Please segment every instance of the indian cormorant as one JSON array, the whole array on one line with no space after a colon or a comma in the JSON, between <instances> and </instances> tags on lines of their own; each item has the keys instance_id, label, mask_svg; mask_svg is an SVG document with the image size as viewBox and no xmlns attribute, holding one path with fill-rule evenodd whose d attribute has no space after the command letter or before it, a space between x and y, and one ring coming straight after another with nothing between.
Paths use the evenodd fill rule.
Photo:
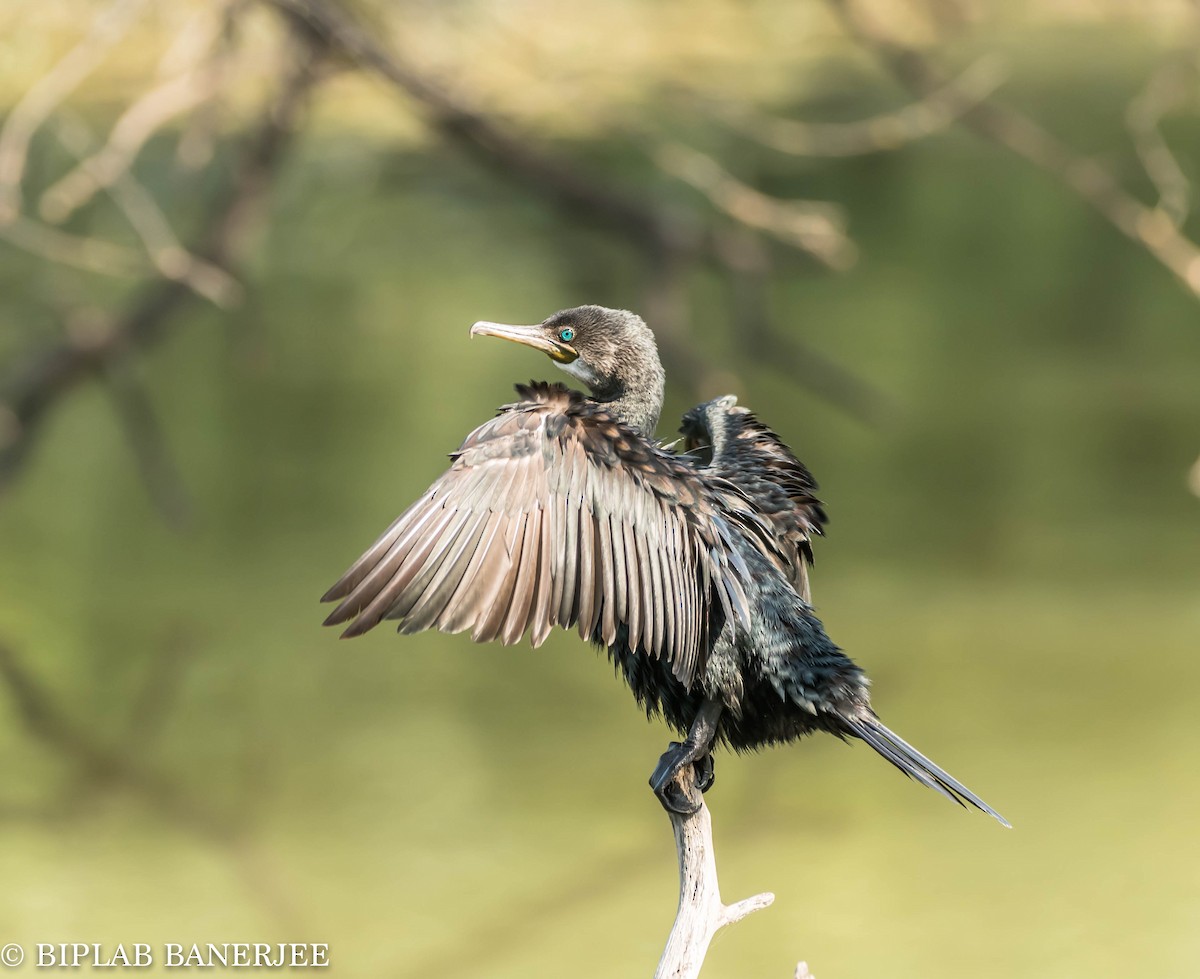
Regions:
<instances>
[{"instance_id":1,"label":"indian cormorant","mask_svg":"<svg viewBox=\"0 0 1200 979\"><path fill-rule=\"evenodd\" d=\"M322 598L339 603L325 624L347 624L343 636L358 636L386 619L399 620L399 632L471 630L473 640L541 644L554 626L577 627L581 636L605 648L648 714L659 714L686 738L666 751L650 780L664 807L681 813L695 810L673 779L682 766L694 764L701 789L712 784L711 748L719 741L741 751L794 740L814 730L862 739L909 776L963 805L968 803L1008 824L980 798L881 724L870 706L867 677L829 638L809 603L808 576L812 536L820 533L825 519L811 475L776 435L728 396L690 410L682 427L690 453L675 456L652 440L663 402L664 376L652 332L631 312L584 305L557 313L535 326L475 323L470 334L499 337L539 349L589 389L590 396L545 381L516 386L520 399L466 437L447 472L384 533Z\"/></svg>"}]
</instances>

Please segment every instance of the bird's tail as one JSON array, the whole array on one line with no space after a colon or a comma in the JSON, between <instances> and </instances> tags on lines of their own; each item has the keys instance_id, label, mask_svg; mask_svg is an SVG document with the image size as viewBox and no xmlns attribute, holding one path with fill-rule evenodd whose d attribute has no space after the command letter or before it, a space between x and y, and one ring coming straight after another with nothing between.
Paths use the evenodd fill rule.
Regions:
<instances>
[{"instance_id":1,"label":"bird's tail","mask_svg":"<svg viewBox=\"0 0 1200 979\"><path fill-rule=\"evenodd\" d=\"M843 716L843 721L851 733L863 740L904 773L910 777L965 807L969 804L990 815L1007 828L1011 828L1011 824L990 806L967 788L872 716L850 718Z\"/></svg>"}]
</instances>

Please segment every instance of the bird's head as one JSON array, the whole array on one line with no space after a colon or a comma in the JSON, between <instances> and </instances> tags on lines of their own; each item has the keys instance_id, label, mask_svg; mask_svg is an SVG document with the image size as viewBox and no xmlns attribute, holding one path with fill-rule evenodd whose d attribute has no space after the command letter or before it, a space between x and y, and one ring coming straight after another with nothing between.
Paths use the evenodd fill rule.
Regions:
<instances>
[{"instance_id":1,"label":"bird's head","mask_svg":"<svg viewBox=\"0 0 1200 979\"><path fill-rule=\"evenodd\" d=\"M652 332L643 320L632 312L587 305L557 312L537 325L512 325L481 321L472 326L471 335L493 336L523 344L545 353L562 369L586 385L597 400L613 403L625 419L649 434L653 431L663 397L664 375Z\"/></svg>"}]
</instances>

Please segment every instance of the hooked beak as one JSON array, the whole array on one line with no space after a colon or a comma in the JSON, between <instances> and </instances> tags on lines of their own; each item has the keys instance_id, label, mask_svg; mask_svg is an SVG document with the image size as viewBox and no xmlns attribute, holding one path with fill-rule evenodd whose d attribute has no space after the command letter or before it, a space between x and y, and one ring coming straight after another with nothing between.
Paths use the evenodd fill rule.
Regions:
<instances>
[{"instance_id":1,"label":"hooked beak","mask_svg":"<svg viewBox=\"0 0 1200 979\"><path fill-rule=\"evenodd\" d=\"M547 336L545 327L541 325L511 325L484 321L480 321L471 326L470 336L492 336L529 346L546 354L558 363L570 363L578 358L578 352L570 345Z\"/></svg>"}]
</instances>

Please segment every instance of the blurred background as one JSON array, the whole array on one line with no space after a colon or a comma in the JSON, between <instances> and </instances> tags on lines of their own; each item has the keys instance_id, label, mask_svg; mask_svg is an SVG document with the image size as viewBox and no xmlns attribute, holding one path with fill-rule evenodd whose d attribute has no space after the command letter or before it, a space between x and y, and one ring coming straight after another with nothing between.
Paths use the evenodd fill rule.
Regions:
<instances>
[{"instance_id":1,"label":"blurred background","mask_svg":"<svg viewBox=\"0 0 1200 979\"><path fill-rule=\"evenodd\" d=\"M668 825L645 783L668 732L645 721L601 654L560 633L537 651L382 630L345 645L321 625L320 593L446 465L445 456L526 378L560 377L543 357L510 344L467 341L474 319L531 322L585 301L641 310L657 331L670 376L662 438L694 401L732 391L777 429L817 474L833 523L817 550L814 598L831 633L872 675L882 717L1006 814L1011 833L904 780L870 751L825 738L747 758L720 757L710 801L725 898L773 889L777 904L718 937L705 976L789 976L800 958L820 977L1193 977L1200 968L1200 731L1200 254L1191 197L1200 164L1200 11L1182 0L705 0L564 5L546 0L366 1L15 0L0 9L0 943L324 941L343 975L410 977L651 975L674 915L678 881Z\"/></svg>"}]
</instances>

